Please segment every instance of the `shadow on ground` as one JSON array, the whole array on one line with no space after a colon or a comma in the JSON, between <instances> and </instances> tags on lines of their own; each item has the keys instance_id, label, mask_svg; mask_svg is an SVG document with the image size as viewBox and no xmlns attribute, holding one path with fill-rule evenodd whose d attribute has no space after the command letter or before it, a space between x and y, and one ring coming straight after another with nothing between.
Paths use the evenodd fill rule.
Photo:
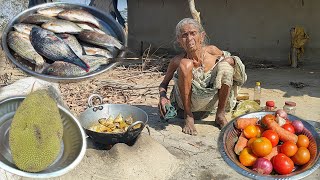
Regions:
<instances>
[{"instance_id":1,"label":"shadow on ground","mask_svg":"<svg viewBox=\"0 0 320 180\"><path fill-rule=\"evenodd\" d=\"M163 130L170 124L179 126L182 128L183 128L184 122L184 120L180 118L175 117L177 118L169 119L168 121L161 119L158 113L158 109L159 108L150 106L144 105L135 105L135 106L140 108L145 111L148 115L149 120L148 121L148 125L156 130ZM195 120L195 124L199 124L210 125L217 127L220 127L215 123L214 118L216 116L212 115L209 115L209 116L202 120Z\"/></svg>"}]
</instances>

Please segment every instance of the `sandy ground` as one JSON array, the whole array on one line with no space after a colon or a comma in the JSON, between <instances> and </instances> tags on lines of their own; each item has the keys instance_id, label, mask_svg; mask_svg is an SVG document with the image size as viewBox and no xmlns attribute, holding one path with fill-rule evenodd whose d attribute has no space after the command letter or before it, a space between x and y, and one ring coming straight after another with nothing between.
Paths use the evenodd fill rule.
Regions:
<instances>
[{"instance_id":1,"label":"sandy ground","mask_svg":"<svg viewBox=\"0 0 320 180\"><path fill-rule=\"evenodd\" d=\"M86 107L85 103L75 104L67 101L68 98L77 97L82 97L84 103L86 102L87 94L100 93L105 97L108 96L104 100L111 103L122 103L127 102L141 108L147 112L149 116L149 120L148 124L151 131L151 137L155 140L154 144L161 144L168 152L163 151L162 156L167 156L170 152L179 162L174 172L170 172L170 176L156 176L157 172L163 172L155 165L149 165L149 170L144 170L139 179L174 179L245 179L245 177L239 174L227 165L221 157L219 152L217 143L220 130L215 125L213 115L201 121L196 121L196 127L198 131L198 136L189 136L181 132L182 119L172 119L168 123L160 120L156 106L158 101L157 92L157 87L163 77L162 73L141 72L133 70L118 68L118 69L107 72L92 79L76 83L64 84L60 84L60 88L67 94L62 94L68 105L75 115L80 111ZM320 122L320 113L318 109L320 108L320 71L314 66L304 66L303 68L293 69L285 67L263 68L254 68L248 64L247 72L248 76L248 80L242 88L240 92L248 92L251 99L253 96L253 87L256 81L261 81L262 87L262 105L268 100L274 100L277 107L282 107L285 101L290 100L297 103L296 115L307 120L312 120ZM117 176L104 173L105 169L111 169L110 164L106 163L107 153L111 157L109 150L100 150L94 147L88 138L88 148L85 156L81 163L72 171L56 179L122 179ZM121 95L118 91L114 91L114 97L110 90L95 86L102 83L107 79L111 79L115 81L123 82L149 88L133 91L135 95L126 100L123 94L128 93L123 90ZM24 77L20 71L7 64L8 65L1 74L2 79L7 76L5 84L13 83L17 79ZM149 148L145 146L149 153L148 158L152 159L161 155L157 150ZM298 89L290 85L290 82L301 82L305 83L306 87ZM320 171L318 168L314 173L305 179L320 179ZM92 88L84 95L84 90L79 90L88 83L92 83ZM11 179L27 179L15 176ZM144 136L148 133L144 128L143 134ZM227 119L231 120L230 112ZM142 164L139 168L145 168ZM130 76L134 79L124 77ZM2 57L1 62L5 61ZM9 75L5 73L10 71ZM126 168L132 168L132 166Z\"/></svg>"},{"instance_id":2,"label":"sandy ground","mask_svg":"<svg viewBox=\"0 0 320 180\"><path fill-rule=\"evenodd\" d=\"M57 179L62 180L73 179L125 179L132 175L130 179L198 179L202 180L213 179L246 179L227 165L219 154L217 142L220 130L214 126L214 115L195 123L198 131L198 136L189 136L181 132L182 119L172 119L168 123L160 120L157 108L158 99L157 88L163 77L163 73L147 72L119 68L105 73L94 78L76 83L60 84L63 98L70 109L76 116L86 108L86 101L89 95L95 93L101 94L107 103L126 103L135 105L146 111L149 116L149 125L151 132L151 138L146 138L148 132L144 129L142 138L136 146L130 149L121 143L110 150L98 150L88 138L88 146L85 157L75 169ZM320 122L320 69L320 62L316 64L309 64L305 61L302 68L294 69L269 65L265 66L260 66L244 61L247 67L248 80L239 92L248 92L252 98L255 81L261 81L262 87L262 106L268 100L274 100L277 107L282 107L285 101L290 100L297 103L296 115L307 120L312 120ZM7 61L2 51L0 49L0 88L28 76ZM1 30L9 19L26 7L28 1L24 0L22 5L10 1L1 1L1 14L0 28ZM0 180L17 179L28 179L13 175L0 169ZM133 150L142 153L142 158L131 158L130 155L140 155L134 152L119 157L119 152L129 152ZM289 82L304 82L307 86L301 89L292 87ZM319 169L304 179L320 179L320 170ZM116 158L123 160L116 166L121 166L118 171L109 159ZM115 86L106 81L111 79L121 85ZM256 68L258 67L273 67L271 68ZM227 117L231 120L230 112ZM125 89L126 85L132 85ZM135 87L131 90L127 90L131 87ZM124 174L122 177L118 175Z\"/></svg>"}]
</instances>

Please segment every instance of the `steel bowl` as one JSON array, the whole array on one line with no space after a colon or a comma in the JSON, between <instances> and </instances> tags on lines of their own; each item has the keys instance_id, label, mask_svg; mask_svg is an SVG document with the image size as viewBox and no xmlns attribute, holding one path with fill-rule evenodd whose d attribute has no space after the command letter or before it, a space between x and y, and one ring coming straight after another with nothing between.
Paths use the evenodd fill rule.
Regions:
<instances>
[{"instance_id":1,"label":"steel bowl","mask_svg":"<svg viewBox=\"0 0 320 180\"><path fill-rule=\"evenodd\" d=\"M88 107L85 111L80 114L78 119L88 136L95 142L102 144L109 145L113 145L117 143L131 143L139 136L143 129L146 125L148 121L148 117L147 113L143 110L137 107L125 104L103 104L101 96L94 94L89 97L88 102ZM126 132L122 133L111 133L97 132L89 130L90 127L97 123L99 119L104 118L108 118L111 114L111 116L116 117L120 112L123 117L131 116L135 122L129 126ZM92 101L95 97L100 100L100 104L96 105L93 105ZM141 124L140 128L134 129L133 126L138 125L136 124Z\"/></svg>"},{"instance_id":2,"label":"steel bowl","mask_svg":"<svg viewBox=\"0 0 320 180\"><path fill-rule=\"evenodd\" d=\"M296 169L292 173L285 175L262 175L244 166L239 162L238 157L234 152L234 147L241 132L235 128L235 122L237 118L241 117L245 118L249 118L256 117L260 119L267 114L275 114L271 111L267 112L255 112L246 114L238 117L229 122L221 131L219 135L218 144L219 151L222 157L227 164L237 172L247 177L254 179L279 179L283 180L290 179L301 179L309 175L315 171L320 165L319 151L320 143L319 132L317 132L315 128L306 121L294 115L288 114L288 120L299 120L303 122L304 128L303 132L301 134L305 135L309 138L310 142L309 147L310 155L310 159L308 163L302 166L296 166Z\"/></svg>"},{"instance_id":3,"label":"steel bowl","mask_svg":"<svg viewBox=\"0 0 320 180\"><path fill-rule=\"evenodd\" d=\"M102 26L102 30L109 33L120 41L127 47L127 37L126 37L123 29L120 24L116 21L114 19L110 14L107 14L93 7L82 4L69 3L61 2L56 2L54 3L47 3L38 5L31 8L27 9L16 16L12 19L10 21L4 29L2 35L2 48L8 58L17 66L25 72L31 75L48 81L59 82L74 82L92 77L107 71L115 67L121 63L119 62L114 62L109 64L105 66L102 66L98 69L90 73L81 76L69 77L62 77L42 74L34 71L26 67L17 60L13 55L13 51L8 47L7 42L7 34L12 30L14 24L22 22L23 19L30 15L35 13L39 9L56 6L65 8L66 9L82 9L87 11L96 17L99 22ZM125 56L126 52L124 51L120 51L117 57L120 58Z\"/></svg>"},{"instance_id":4,"label":"steel bowl","mask_svg":"<svg viewBox=\"0 0 320 180\"><path fill-rule=\"evenodd\" d=\"M48 178L60 176L70 171L76 167L81 161L85 154L87 145L85 134L80 124L77 120L69 111L62 107L63 106L58 105L59 110L63 123L63 136L62 147L59 154L57 159L45 170L40 172L34 173L26 172L21 170L16 167L12 159L11 152L9 146L9 134L11 122L14 115L21 102L26 98L21 96L7 98L0 102L0 166L4 170L17 175L25 177L34 178Z\"/></svg>"}]
</instances>

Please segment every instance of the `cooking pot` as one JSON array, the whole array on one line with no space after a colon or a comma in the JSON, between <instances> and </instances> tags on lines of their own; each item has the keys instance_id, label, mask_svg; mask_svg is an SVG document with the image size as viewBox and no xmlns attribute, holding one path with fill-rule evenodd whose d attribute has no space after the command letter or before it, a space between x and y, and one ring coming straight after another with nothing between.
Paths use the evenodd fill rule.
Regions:
<instances>
[{"instance_id":1,"label":"cooking pot","mask_svg":"<svg viewBox=\"0 0 320 180\"><path fill-rule=\"evenodd\" d=\"M93 141L101 144L112 145L119 143L130 143L134 141L140 134L146 125L148 120L148 116L145 111L137 107L131 105L125 104L103 104L103 99L100 95L94 94L88 98L88 108L83 112L79 116L79 120L82 126L87 134ZM131 116L134 121L128 128L126 132L120 133L112 133L98 132L89 130L90 127L97 123L99 119L103 118L107 118L110 116L115 117L120 114L125 117ZM101 102L97 105L93 105L93 99L96 98ZM133 128L136 124L140 124L140 128Z\"/></svg>"}]
</instances>

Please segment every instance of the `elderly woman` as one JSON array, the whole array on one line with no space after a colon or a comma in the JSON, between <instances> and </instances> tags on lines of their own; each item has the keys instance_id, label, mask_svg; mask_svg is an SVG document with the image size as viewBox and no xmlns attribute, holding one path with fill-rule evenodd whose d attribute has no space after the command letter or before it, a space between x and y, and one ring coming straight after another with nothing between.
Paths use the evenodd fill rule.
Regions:
<instances>
[{"instance_id":1,"label":"elderly woman","mask_svg":"<svg viewBox=\"0 0 320 180\"><path fill-rule=\"evenodd\" d=\"M197 131L194 125L194 120L203 118L214 112L216 113L215 122L222 128L227 122L225 115L226 110L232 109L235 105L235 99L237 87L242 85L246 80L245 68L239 57L234 56L230 56L230 53L221 50L214 46L206 46L205 41L206 34L200 24L195 19L185 18L178 23L176 27L176 39L180 46L184 49L185 53L179 55L173 58L169 65L165 76L159 87L160 98L159 105L160 117L164 117L167 112L167 104L172 104L178 111L178 117L180 111L185 123L182 131L187 134L196 135ZM174 81L174 86L171 93L170 100L167 96L167 88L172 77Z\"/></svg>"}]
</instances>

